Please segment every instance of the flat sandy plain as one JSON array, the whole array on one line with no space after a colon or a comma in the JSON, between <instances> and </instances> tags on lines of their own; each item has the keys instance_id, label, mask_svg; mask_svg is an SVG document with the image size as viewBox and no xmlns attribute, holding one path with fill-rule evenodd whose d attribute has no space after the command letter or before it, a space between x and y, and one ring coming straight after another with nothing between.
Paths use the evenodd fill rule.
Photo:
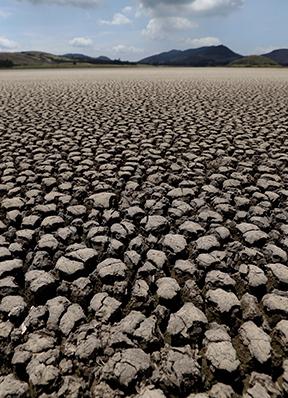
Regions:
<instances>
[{"instance_id":1,"label":"flat sandy plain","mask_svg":"<svg viewBox=\"0 0 288 398\"><path fill-rule=\"evenodd\" d=\"M280 398L288 395L288 271L287 262L288 240L288 69L192 69L144 68L126 69L13 71L0 73L0 233L0 398L25 397L170 398L174 397L205 398Z\"/></svg>"}]
</instances>

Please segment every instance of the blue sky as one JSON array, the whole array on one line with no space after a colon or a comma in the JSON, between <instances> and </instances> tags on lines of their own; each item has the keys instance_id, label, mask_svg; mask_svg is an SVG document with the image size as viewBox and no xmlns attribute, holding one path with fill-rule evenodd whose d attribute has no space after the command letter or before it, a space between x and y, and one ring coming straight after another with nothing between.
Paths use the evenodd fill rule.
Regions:
<instances>
[{"instance_id":1,"label":"blue sky","mask_svg":"<svg viewBox=\"0 0 288 398\"><path fill-rule=\"evenodd\" d=\"M71 52L83 53L95 56L104 55L114 58L137 60L149 55L174 48L181 49L210 45L225 44L241 54L253 54L265 52L275 48L288 48L288 0L0 0L0 51L40 50L60 54Z\"/></svg>"}]
</instances>

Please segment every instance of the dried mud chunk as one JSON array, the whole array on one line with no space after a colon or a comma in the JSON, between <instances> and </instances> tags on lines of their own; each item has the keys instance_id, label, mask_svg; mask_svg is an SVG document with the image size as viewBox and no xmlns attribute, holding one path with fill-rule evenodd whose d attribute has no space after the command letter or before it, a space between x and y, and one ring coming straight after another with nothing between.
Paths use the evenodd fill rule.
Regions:
<instances>
[{"instance_id":1,"label":"dried mud chunk","mask_svg":"<svg viewBox=\"0 0 288 398\"><path fill-rule=\"evenodd\" d=\"M225 328L218 325L213 325L213 328L205 332L205 339L204 343L206 347L205 352L205 357L209 364L209 368L213 371L232 373L238 369L240 362L237 357L237 353L232 344L231 339Z\"/></svg>"},{"instance_id":2,"label":"dried mud chunk","mask_svg":"<svg viewBox=\"0 0 288 398\"><path fill-rule=\"evenodd\" d=\"M249 231L243 234L243 238L245 242L252 246L256 245L258 246L262 245L268 240L268 236L265 232L258 230L252 230L254 231Z\"/></svg>"},{"instance_id":3,"label":"dried mud chunk","mask_svg":"<svg viewBox=\"0 0 288 398\"><path fill-rule=\"evenodd\" d=\"M269 243L264 248L264 254L265 252L267 256L270 261L274 263L278 263L278 262L286 264L288 259L287 254L284 250L277 246Z\"/></svg>"},{"instance_id":4,"label":"dried mud chunk","mask_svg":"<svg viewBox=\"0 0 288 398\"><path fill-rule=\"evenodd\" d=\"M112 316L118 311L122 304L117 300L115 298L111 297L106 293L97 293L92 299L90 303L91 310L92 309L95 313L96 320L97 319L99 319L105 322L105 321L109 321Z\"/></svg>"},{"instance_id":5,"label":"dried mud chunk","mask_svg":"<svg viewBox=\"0 0 288 398\"><path fill-rule=\"evenodd\" d=\"M92 358L95 357L96 352L101 348L101 342L97 336L92 334L93 335L89 335L84 339L80 340L77 344L76 350L75 353L76 357L80 359L81 360L87 360Z\"/></svg>"},{"instance_id":6,"label":"dried mud chunk","mask_svg":"<svg viewBox=\"0 0 288 398\"><path fill-rule=\"evenodd\" d=\"M24 398L27 396L29 388L28 384L15 378L14 374L9 374L5 376L0 376L0 397L3 398Z\"/></svg>"},{"instance_id":7,"label":"dried mud chunk","mask_svg":"<svg viewBox=\"0 0 288 398\"><path fill-rule=\"evenodd\" d=\"M22 227L25 228L29 228L34 229L40 224L40 220L41 220L39 216L35 215L31 215L31 216L24 217L22 221Z\"/></svg>"},{"instance_id":8,"label":"dried mud chunk","mask_svg":"<svg viewBox=\"0 0 288 398\"><path fill-rule=\"evenodd\" d=\"M71 252L67 253L67 257L72 259L73 260L83 262L85 266L90 265L90 264L95 262L97 258L98 254L96 250L89 248L80 248L80 249L73 251L69 251Z\"/></svg>"},{"instance_id":9,"label":"dried mud chunk","mask_svg":"<svg viewBox=\"0 0 288 398\"><path fill-rule=\"evenodd\" d=\"M159 341L159 335L157 325L157 319L155 315L153 315L148 318L144 319L139 326L135 331L133 335L137 341L140 341L143 348L145 349L150 346L152 345L152 346Z\"/></svg>"},{"instance_id":10,"label":"dried mud chunk","mask_svg":"<svg viewBox=\"0 0 288 398\"><path fill-rule=\"evenodd\" d=\"M166 300L172 300L176 298L180 290L180 287L175 279L168 277L164 277L159 279L158 279L156 283L157 287L158 288L156 293L159 298L159 299Z\"/></svg>"},{"instance_id":11,"label":"dried mud chunk","mask_svg":"<svg viewBox=\"0 0 288 398\"><path fill-rule=\"evenodd\" d=\"M85 315L80 305L76 304L73 304L69 306L67 310L62 317L59 324L59 328L64 335L68 336L70 332L74 329L77 324L83 320L85 320Z\"/></svg>"},{"instance_id":12,"label":"dried mud chunk","mask_svg":"<svg viewBox=\"0 0 288 398\"><path fill-rule=\"evenodd\" d=\"M7 260L9 260L11 257L11 253L9 249L5 247L0 247L0 262Z\"/></svg>"},{"instance_id":13,"label":"dried mud chunk","mask_svg":"<svg viewBox=\"0 0 288 398\"><path fill-rule=\"evenodd\" d=\"M147 386L149 387L145 387L140 393L135 396L135 398L166 398L166 397L163 392L159 389L154 388L151 386L152 387Z\"/></svg>"},{"instance_id":14,"label":"dried mud chunk","mask_svg":"<svg viewBox=\"0 0 288 398\"><path fill-rule=\"evenodd\" d=\"M241 300L242 316L244 321L249 321L249 320L258 322L261 318L261 314L259 305L256 297L248 293L247 293L242 296Z\"/></svg>"},{"instance_id":15,"label":"dried mud chunk","mask_svg":"<svg viewBox=\"0 0 288 398\"><path fill-rule=\"evenodd\" d=\"M150 356L141 349L135 348L130 348L114 354L108 361L104 366L102 372L102 378L105 380L118 383L122 387L126 388L140 381L145 375L149 370L151 366Z\"/></svg>"},{"instance_id":16,"label":"dried mud chunk","mask_svg":"<svg viewBox=\"0 0 288 398\"><path fill-rule=\"evenodd\" d=\"M41 299L41 301L45 301L45 299L53 294L54 292L56 281L54 277L49 272L33 270L26 273L25 276L25 282L28 289L34 294L37 299Z\"/></svg>"},{"instance_id":17,"label":"dried mud chunk","mask_svg":"<svg viewBox=\"0 0 288 398\"><path fill-rule=\"evenodd\" d=\"M70 303L70 302L66 297L58 296L54 298L49 300L48 300L46 304L48 308L49 314L48 320L47 321L47 325L48 329L57 330L59 326L59 322L61 317L68 307Z\"/></svg>"},{"instance_id":18,"label":"dried mud chunk","mask_svg":"<svg viewBox=\"0 0 288 398\"><path fill-rule=\"evenodd\" d=\"M0 305L0 313L4 313L11 321L16 320L22 317L27 308L27 305L24 300L23 297L19 296L9 296L9 295L2 298Z\"/></svg>"},{"instance_id":19,"label":"dried mud chunk","mask_svg":"<svg viewBox=\"0 0 288 398\"><path fill-rule=\"evenodd\" d=\"M42 236L38 243L38 248L41 250L45 250L49 252L55 252L58 247L59 244L56 238L51 234L47 234Z\"/></svg>"},{"instance_id":20,"label":"dried mud chunk","mask_svg":"<svg viewBox=\"0 0 288 398\"><path fill-rule=\"evenodd\" d=\"M280 344L283 350L288 353L288 320L282 320L278 322L273 331L273 340L277 340Z\"/></svg>"},{"instance_id":21,"label":"dried mud chunk","mask_svg":"<svg viewBox=\"0 0 288 398\"><path fill-rule=\"evenodd\" d=\"M141 279L135 281L134 286L132 290L131 299L136 302L142 303L146 302L149 294L149 286L145 280Z\"/></svg>"},{"instance_id":22,"label":"dried mud chunk","mask_svg":"<svg viewBox=\"0 0 288 398\"><path fill-rule=\"evenodd\" d=\"M107 383L103 382L97 383L99 382L95 382L91 389L92 395L93 398L124 398L123 392L118 390L112 389Z\"/></svg>"},{"instance_id":23,"label":"dried mud chunk","mask_svg":"<svg viewBox=\"0 0 288 398\"><path fill-rule=\"evenodd\" d=\"M147 252L146 257L147 255L147 260L157 267L157 268L161 270L164 266L168 260L167 259L166 254L162 251L151 249Z\"/></svg>"},{"instance_id":24,"label":"dried mud chunk","mask_svg":"<svg viewBox=\"0 0 288 398\"><path fill-rule=\"evenodd\" d=\"M64 220L59 216L48 216L42 221L41 226L41 227L47 231L54 231L64 226Z\"/></svg>"},{"instance_id":25,"label":"dried mud chunk","mask_svg":"<svg viewBox=\"0 0 288 398\"><path fill-rule=\"evenodd\" d=\"M162 241L163 248L167 250L170 253L176 256L177 255L181 255L186 250L187 246L187 242L183 235L176 234L166 234Z\"/></svg>"},{"instance_id":26,"label":"dried mud chunk","mask_svg":"<svg viewBox=\"0 0 288 398\"><path fill-rule=\"evenodd\" d=\"M5 321L7 322L0 321L0 341L2 340L7 341L10 335L13 330L13 324L9 321ZM1 392L1 387L0 390Z\"/></svg>"},{"instance_id":27,"label":"dried mud chunk","mask_svg":"<svg viewBox=\"0 0 288 398\"><path fill-rule=\"evenodd\" d=\"M20 210L24 207L24 202L22 198L18 197L13 197L15 198L7 198L1 201L1 205L6 211L15 210L15 209Z\"/></svg>"},{"instance_id":28,"label":"dried mud chunk","mask_svg":"<svg viewBox=\"0 0 288 398\"><path fill-rule=\"evenodd\" d=\"M116 201L116 195L112 193L106 192L100 192L102 193L97 193L90 196L88 199L92 201L95 208L104 209L109 209L113 206Z\"/></svg>"},{"instance_id":29,"label":"dried mud chunk","mask_svg":"<svg viewBox=\"0 0 288 398\"><path fill-rule=\"evenodd\" d=\"M248 380L247 385L243 392L243 398L282 398L281 392L278 387L278 386L274 384L271 377L265 374L253 372L252 373Z\"/></svg>"},{"instance_id":30,"label":"dried mud chunk","mask_svg":"<svg viewBox=\"0 0 288 398\"><path fill-rule=\"evenodd\" d=\"M242 342L248 349L251 357L261 364L266 363L271 357L271 339L261 328L256 326L252 321L248 321L243 324L239 330L240 334L240 338Z\"/></svg>"},{"instance_id":31,"label":"dried mud chunk","mask_svg":"<svg viewBox=\"0 0 288 398\"><path fill-rule=\"evenodd\" d=\"M0 278L2 278L9 275L14 275L18 273L22 270L23 264L22 260L18 259L14 259L12 260L8 260L0 262Z\"/></svg>"},{"instance_id":32,"label":"dried mud chunk","mask_svg":"<svg viewBox=\"0 0 288 398\"><path fill-rule=\"evenodd\" d=\"M173 268L176 274L181 275L186 275L195 276L195 273L197 276L198 270L196 264L189 260L177 260Z\"/></svg>"},{"instance_id":33,"label":"dried mud chunk","mask_svg":"<svg viewBox=\"0 0 288 398\"><path fill-rule=\"evenodd\" d=\"M32 361L28 363L26 370L28 375L29 375L29 381L32 385L37 386L48 386L55 383L60 374L59 369L52 365L46 365L37 361Z\"/></svg>"},{"instance_id":34,"label":"dried mud chunk","mask_svg":"<svg viewBox=\"0 0 288 398\"><path fill-rule=\"evenodd\" d=\"M72 260L66 257L62 256L63 257L60 257L56 264L55 269L56 270L58 270L63 277L69 279L75 279L82 274L83 274L85 268L83 262Z\"/></svg>"},{"instance_id":35,"label":"dried mud chunk","mask_svg":"<svg viewBox=\"0 0 288 398\"><path fill-rule=\"evenodd\" d=\"M51 336L39 333L31 333L26 343L24 343L21 347L21 349L32 353L38 353L49 350L54 348L55 344L55 339Z\"/></svg>"},{"instance_id":36,"label":"dried mud chunk","mask_svg":"<svg viewBox=\"0 0 288 398\"><path fill-rule=\"evenodd\" d=\"M90 298L93 288L92 289L92 284L89 278L84 277L80 277L71 283L70 287L71 297L72 300L78 302L78 303L82 301L85 302Z\"/></svg>"},{"instance_id":37,"label":"dried mud chunk","mask_svg":"<svg viewBox=\"0 0 288 398\"><path fill-rule=\"evenodd\" d=\"M173 200L176 199L183 199L188 198L186 199L191 199L195 194L194 190L190 188L174 188L174 189L168 192L167 195L167 196Z\"/></svg>"},{"instance_id":38,"label":"dried mud chunk","mask_svg":"<svg viewBox=\"0 0 288 398\"><path fill-rule=\"evenodd\" d=\"M199 224L195 222L189 221L185 221L184 223L179 226L179 231L185 236L189 238L195 238L200 235L205 231L203 227Z\"/></svg>"},{"instance_id":39,"label":"dried mud chunk","mask_svg":"<svg viewBox=\"0 0 288 398\"><path fill-rule=\"evenodd\" d=\"M113 258L108 258L97 265L96 270L97 273L101 279L102 280L107 283L112 283L116 281L117 280L124 280L127 274L128 268L121 260Z\"/></svg>"},{"instance_id":40,"label":"dried mud chunk","mask_svg":"<svg viewBox=\"0 0 288 398\"><path fill-rule=\"evenodd\" d=\"M287 395L288 393L288 361L287 359L283 361L283 373L281 377L280 378L280 384L282 385L283 393Z\"/></svg>"},{"instance_id":41,"label":"dried mud chunk","mask_svg":"<svg viewBox=\"0 0 288 398\"><path fill-rule=\"evenodd\" d=\"M248 286L253 289L264 287L266 286L268 280L263 270L260 268L252 264L246 265L247 264L242 264L239 269L240 274L242 278L247 280Z\"/></svg>"},{"instance_id":42,"label":"dried mud chunk","mask_svg":"<svg viewBox=\"0 0 288 398\"><path fill-rule=\"evenodd\" d=\"M167 331L167 335L171 337L173 341L179 339L181 342L181 339L187 340L201 336L205 329L207 323L207 319L204 313L192 303L185 303L181 308L181 309L174 314L171 314L168 324Z\"/></svg>"},{"instance_id":43,"label":"dried mud chunk","mask_svg":"<svg viewBox=\"0 0 288 398\"><path fill-rule=\"evenodd\" d=\"M236 283L233 278L231 278L229 274L221 271L218 271L214 270L216 271L211 271L207 273L205 280L205 287L209 289L209 288L213 287L214 288L223 287L229 289L234 288Z\"/></svg>"},{"instance_id":44,"label":"dried mud chunk","mask_svg":"<svg viewBox=\"0 0 288 398\"><path fill-rule=\"evenodd\" d=\"M153 374L152 378L161 388L165 393L169 395L172 393L178 393L182 395L186 395L191 391L199 388L201 377L200 367L196 358L196 352L192 350L190 346L186 345L185 347L170 347L168 345L161 349L159 358L160 362Z\"/></svg>"},{"instance_id":45,"label":"dried mud chunk","mask_svg":"<svg viewBox=\"0 0 288 398\"><path fill-rule=\"evenodd\" d=\"M216 249L220 248L220 244L215 235L207 235L197 239L196 244L196 249L199 251L207 252L212 251Z\"/></svg>"},{"instance_id":46,"label":"dried mud chunk","mask_svg":"<svg viewBox=\"0 0 288 398\"><path fill-rule=\"evenodd\" d=\"M215 290L209 290L206 295L206 299L208 303L212 305L215 310L221 314L227 314L231 313L234 309L238 310L240 307L240 302L235 294L231 292L228 292L222 289L218 288Z\"/></svg>"},{"instance_id":47,"label":"dried mud chunk","mask_svg":"<svg viewBox=\"0 0 288 398\"><path fill-rule=\"evenodd\" d=\"M57 393L57 397L62 398L68 397L71 398L78 398L80 395L82 388L82 386L83 380L76 376L64 376L63 379L63 383L60 389Z\"/></svg>"},{"instance_id":48,"label":"dried mud chunk","mask_svg":"<svg viewBox=\"0 0 288 398\"><path fill-rule=\"evenodd\" d=\"M270 270L273 276L278 284L288 285L288 266L285 265L280 263L276 263L272 264L267 264L267 269Z\"/></svg>"},{"instance_id":49,"label":"dried mud chunk","mask_svg":"<svg viewBox=\"0 0 288 398\"><path fill-rule=\"evenodd\" d=\"M67 208L67 212L68 214L73 216L74 217L80 217L85 215L86 213L86 207L82 205L76 205L72 206L68 206Z\"/></svg>"},{"instance_id":50,"label":"dried mud chunk","mask_svg":"<svg viewBox=\"0 0 288 398\"><path fill-rule=\"evenodd\" d=\"M140 224L144 227L146 232L154 234L159 234L164 232L169 228L169 224L167 219L162 216L158 215L151 215L153 216L149 216L146 218L142 219Z\"/></svg>"},{"instance_id":51,"label":"dried mud chunk","mask_svg":"<svg viewBox=\"0 0 288 398\"><path fill-rule=\"evenodd\" d=\"M273 316L273 315L284 316L288 317L288 297L273 293L272 293L265 295L262 300L262 304L267 314Z\"/></svg>"},{"instance_id":52,"label":"dried mud chunk","mask_svg":"<svg viewBox=\"0 0 288 398\"><path fill-rule=\"evenodd\" d=\"M232 387L226 384L220 383L218 383L214 385L209 392L209 398L240 398L235 392Z\"/></svg>"}]
</instances>

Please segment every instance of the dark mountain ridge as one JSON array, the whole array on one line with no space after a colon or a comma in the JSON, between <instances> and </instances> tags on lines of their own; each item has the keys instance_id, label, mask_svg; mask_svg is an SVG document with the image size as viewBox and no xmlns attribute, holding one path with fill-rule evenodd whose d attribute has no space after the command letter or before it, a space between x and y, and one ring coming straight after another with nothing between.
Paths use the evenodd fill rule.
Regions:
<instances>
[{"instance_id":1,"label":"dark mountain ridge","mask_svg":"<svg viewBox=\"0 0 288 398\"><path fill-rule=\"evenodd\" d=\"M95 65L125 65L134 64L127 61L116 60L112 60L109 58L104 56L96 57L91 57L86 55L80 54L74 54L56 55L49 53L38 51L25 51L21 52L0 52L0 67L50 67L72 66L76 64Z\"/></svg>"},{"instance_id":2,"label":"dark mountain ridge","mask_svg":"<svg viewBox=\"0 0 288 398\"><path fill-rule=\"evenodd\" d=\"M233 61L237 59L242 58L242 55L236 53L227 47L223 45L217 46L207 46L199 48L184 50L174 50L154 55L150 57L145 58L139 61L140 64L159 65L184 66L222 66L227 65Z\"/></svg>"},{"instance_id":3,"label":"dark mountain ridge","mask_svg":"<svg viewBox=\"0 0 288 398\"><path fill-rule=\"evenodd\" d=\"M111 59L105 56L93 57L87 55L76 53L68 53L63 55L63 57L71 59L77 62L96 63L109 63L113 62Z\"/></svg>"},{"instance_id":4,"label":"dark mountain ridge","mask_svg":"<svg viewBox=\"0 0 288 398\"><path fill-rule=\"evenodd\" d=\"M274 50L269 53L262 55L264 56L271 59L279 64L283 66L288 66L288 49L278 49Z\"/></svg>"},{"instance_id":5,"label":"dark mountain ridge","mask_svg":"<svg viewBox=\"0 0 288 398\"><path fill-rule=\"evenodd\" d=\"M229 48L223 45L217 46L208 46L184 50L173 50L150 56L140 60L138 64L144 65L167 66L190 66L194 67L217 66L224 66L232 64L244 58L242 64L248 63L251 66L257 65L265 66L274 65L274 61L277 65L288 66L288 49L277 49L261 56L251 56L245 57L233 51ZM24 51L22 52L0 52L0 67L6 68L15 66L16 67L72 67L76 65L82 66L97 65L134 65L138 63L118 60L112 60L105 56L92 57L81 53L69 53L62 55L56 55L39 51ZM273 61L272 63L267 62L267 58ZM260 57L265 57L265 61Z\"/></svg>"}]
</instances>

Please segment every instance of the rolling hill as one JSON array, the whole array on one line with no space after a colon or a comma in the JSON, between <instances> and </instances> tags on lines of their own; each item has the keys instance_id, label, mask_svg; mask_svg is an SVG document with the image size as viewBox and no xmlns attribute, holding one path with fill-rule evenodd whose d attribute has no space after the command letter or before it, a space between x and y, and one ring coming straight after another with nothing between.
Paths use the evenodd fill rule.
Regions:
<instances>
[{"instance_id":1,"label":"rolling hill","mask_svg":"<svg viewBox=\"0 0 288 398\"><path fill-rule=\"evenodd\" d=\"M240 67L275 67L280 66L278 63L271 59L267 57L255 55L251 55L253 56L247 56L236 60L232 62L229 66Z\"/></svg>"},{"instance_id":2,"label":"rolling hill","mask_svg":"<svg viewBox=\"0 0 288 398\"><path fill-rule=\"evenodd\" d=\"M208 46L199 48L183 50L173 50L150 56L140 60L138 64L142 65L169 66L190 66L194 67L217 66L224 66L228 65L235 66L255 66L270 67L279 65L284 66L288 66L288 49L279 49L260 56L243 56L235 52L223 45L217 46ZM0 52L0 68L19 67L72 67L77 66L110 65L114 66L129 65L134 65L138 63L118 60L112 60L105 56L92 57L87 55L76 53L69 53L62 55L55 55L50 53L38 51L24 51L22 52Z\"/></svg>"},{"instance_id":3,"label":"rolling hill","mask_svg":"<svg viewBox=\"0 0 288 398\"><path fill-rule=\"evenodd\" d=\"M101 63L105 64L114 62L109 58L105 56L93 57L87 55L76 53L67 53L69 54L64 54L63 57L67 58L74 61L78 62L93 63L91 64Z\"/></svg>"},{"instance_id":4,"label":"rolling hill","mask_svg":"<svg viewBox=\"0 0 288 398\"><path fill-rule=\"evenodd\" d=\"M204 47L193 49L183 50L185 51L178 50L174 50L154 55L150 57L145 58L139 61L140 64L159 65L184 66L222 66L227 65L233 61L242 58L242 56L234 52L227 47L222 45L214 46Z\"/></svg>"},{"instance_id":5,"label":"rolling hill","mask_svg":"<svg viewBox=\"0 0 288 398\"><path fill-rule=\"evenodd\" d=\"M49 53L37 51L26 51L24 52L0 52L0 67L10 67L14 66L19 67L37 67L74 66L75 64L96 65L122 65L133 64L127 61L113 60L109 58L104 56L96 57L96 58L81 54L74 54L56 55Z\"/></svg>"},{"instance_id":6,"label":"rolling hill","mask_svg":"<svg viewBox=\"0 0 288 398\"><path fill-rule=\"evenodd\" d=\"M8 61L12 62L16 66L33 66L48 65L64 63L70 62L72 61L62 56L59 56L44 52L36 51L28 51L26 52L0 52L0 61Z\"/></svg>"},{"instance_id":7,"label":"rolling hill","mask_svg":"<svg viewBox=\"0 0 288 398\"><path fill-rule=\"evenodd\" d=\"M264 56L271 59L279 64L283 66L288 66L288 49L277 49L269 53L262 55Z\"/></svg>"}]
</instances>

